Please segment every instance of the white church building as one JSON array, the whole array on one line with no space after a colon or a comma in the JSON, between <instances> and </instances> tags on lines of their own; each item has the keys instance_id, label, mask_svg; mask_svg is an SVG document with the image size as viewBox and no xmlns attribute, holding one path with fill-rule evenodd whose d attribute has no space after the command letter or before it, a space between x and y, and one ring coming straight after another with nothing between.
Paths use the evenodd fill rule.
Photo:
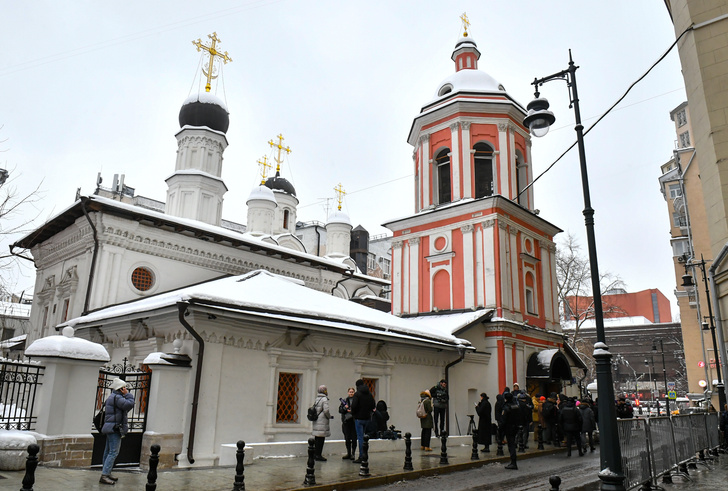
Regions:
<instances>
[{"instance_id":1,"label":"white church building","mask_svg":"<svg viewBox=\"0 0 728 491\"><path fill-rule=\"evenodd\" d=\"M229 118L225 104L210 93L195 94L185 101L179 114L178 151L165 202L135 198L120 184L108 191L80 197L65 210L12 245L13 253L31 256L37 267L28 349L29 357L42 360L49 352L38 347L69 325L76 336L104 346L112 364L128 365L152 376L138 387L133 429L139 449L161 443L161 466L219 465L224 445L233 443L305 441L312 428L304 416L320 384L327 384L333 407L359 377L389 406L392 423L403 431L420 432L414 409L419 393L446 377L450 391L448 422L451 434L465 422L481 392L496 393L517 382L532 394L566 390L583 364L561 337L556 294L554 237L561 230L535 213L532 179L530 136L522 123L526 111L496 80L478 69L479 50L466 32L452 52L456 71L444 80L414 120L408 140L414 147L416 213L384 224L393 232L390 281L360 273L349 253L351 219L340 211L329 216L323 257L308 249L295 233L298 198L293 184L277 173L249 193L246 230L222 219L226 185L221 178ZM391 298L390 314L361 305L356 300ZM92 393L87 406L88 435L79 437L92 446L91 417L99 399ZM38 427L49 442L65 441L69 436ZM342 438L338 418L332 422L332 439ZM54 456L61 466L72 459ZM329 444L326 451L344 450Z\"/></svg>"}]
</instances>

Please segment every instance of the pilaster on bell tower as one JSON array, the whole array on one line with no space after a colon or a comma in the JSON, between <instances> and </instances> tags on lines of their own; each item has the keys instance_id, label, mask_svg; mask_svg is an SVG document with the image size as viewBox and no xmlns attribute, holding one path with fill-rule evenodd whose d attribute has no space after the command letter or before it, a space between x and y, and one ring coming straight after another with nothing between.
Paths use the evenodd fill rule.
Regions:
<instances>
[{"instance_id":1,"label":"pilaster on bell tower","mask_svg":"<svg viewBox=\"0 0 728 491\"><path fill-rule=\"evenodd\" d=\"M220 41L214 33L209 36L212 41L210 46L202 45L201 41L193 42L199 52L202 48L210 57L208 64L202 71L207 78L206 91L191 95L183 104L179 114L180 131L175 135L178 143L177 155L174 173L166 181L168 186L165 212L171 215L200 221L214 225L221 225L223 198L227 188L221 177L222 173L223 154L228 144L225 134L229 126L229 114L224 102L209 92L211 80L218 77L214 65L217 57L225 62L232 61L226 52L222 54L216 50L216 43Z\"/></svg>"}]
</instances>

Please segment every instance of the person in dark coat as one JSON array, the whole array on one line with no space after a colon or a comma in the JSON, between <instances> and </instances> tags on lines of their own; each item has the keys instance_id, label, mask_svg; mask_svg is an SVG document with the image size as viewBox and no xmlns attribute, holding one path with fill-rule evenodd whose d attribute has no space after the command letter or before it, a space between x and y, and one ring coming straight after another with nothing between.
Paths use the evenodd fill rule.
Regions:
<instances>
[{"instance_id":1,"label":"person in dark coat","mask_svg":"<svg viewBox=\"0 0 728 491\"><path fill-rule=\"evenodd\" d=\"M616 417L620 419L629 419L634 417L633 409L631 405L626 401L626 396L620 396L616 406Z\"/></svg>"},{"instance_id":2,"label":"person in dark coat","mask_svg":"<svg viewBox=\"0 0 728 491\"><path fill-rule=\"evenodd\" d=\"M719 428L723 436L722 448L726 448L728 445L728 404L724 404L724 410L720 413L719 424Z\"/></svg>"},{"instance_id":3,"label":"person in dark coat","mask_svg":"<svg viewBox=\"0 0 728 491\"><path fill-rule=\"evenodd\" d=\"M575 440L580 457L584 455L581 444L581 439L580 435L583 424L581 412L577 408L573 399L565 398L564 403L559 415L559 425L566 437L567 453L567 457L571 457L572 440Z\"/></svg>"},{"instance_id":4,"label":"person in dark coat","mask_svg":"<svg viewBox=\"0 0 728 491\"><path fill-rule=\"evenodd\" d=\"M490 452L489 447L492 440L491 430L492 424L492 410L489 398L486 393L480 393L481 398L480 402L476 404L476 412L479 418L478 427L478 444L485 446L480 452Z\"/></svg>"},{"instance_id":5,"label":"person in dark coat","mask_svg":"<svg viewBox=\"0 0 728 491\"><path fill-rule=\"evenodd\" d=\"M390 417L388 413L388 409L385 401L381 400L377 402L377 404L371 418L372 425L371 426L371 430L367 431L371 438L382 438L381 434L387 430L387 423Z\"/></svg>"},{"instance_id":6,"label":"person in dark coat","mask_svg":"<svg viewBox=\"0 0 728 491\"><path fill-rule=\"evenodd\" d=\"M342 432L344 436L346 448L346 455L341 458L354 460L355 451L356 433L355 425L353 416L351 413L351 406L355 392L355 388L351 387L348 390L348 394L346 399L340 399L339 413L341 414L342 428Z\"/></svg>"},{"instance_id":7,"label":"person in dark coat","mask_svg":"<svg viewBox=\"0 0 728 491\"><path fill-rule=\"evenodd\" d=\"M542 416L545 424L544 441L547 443L553 443L554 446L559 446L559 442L557 432L559 411L558 410L555 393L551 393L542 406Z\"/></svg>"},{"instance_id":8,"label":"person in dark coat","mask_svg":"<svg viewBox=\"0 0 728 491\"><path fill-rule=\"evenodd\" d=\"M432 429L434 425L432 413L433 413L433 408L432 401L429 390L421 392L420 396L426 415L424 418L420 418L421 430L421 450L426 451L432 451L430 444Z\"/></svg>"},{"instance_id":9,"label":"person in dark coat","mask_svg":"<svg viewBox=\"0 0 728 491\"><path fill-rule=\"evenodd\" d=\"M356 386L356 391L352 399L351 411L355 421L355 426L358 443L358 447L359 457L352 462L356 463L361 463L361 456L363 445L363 438L365 433L366 425L370 422L372 413L376 407L376 403L367 386L362 379L358 379L355 384Z\"/></svg>"},{"instance_id":10,"label":"person in dark coat","mask_svg":"<svg viewBox=\"0 0 728 491\"><path fill-rule=\"evenodd\" d=\"M518 434L518 444L525 449L528 448L528 440L530 423L532 419L533 410L533 406L527 394L523 392L519 392L517 396L517 401L522 415L523 423Z\"/></svg>"},{"instance_id":11,"label":"person in dark coat","mask_svg":"<svg viewBox=\"0 0 728 491\"><path fill-rule=\"evenodd\" d=\"M503 422L502 416L503 414L503 408L505 401L503 394L497 394L496 399L495 408L495 412L494 416L497 426L496 438L498 443L502 444L504 439L504 435L502 426Z\"/></svg>"},{"instance_id":12,"label":"person in dark coat","mask_svg":"<svg viewBox=\"0 0 728 491\"><path fill-rule=\"evenodd\" d=\"M112 392L105 402L105 414L104 423L100 432L106 436L105 448L102 459L103 465L99 483L109 485L114 485L118 479L111 474L113 467L121 446L121 439L128 433L128 412L133 409L135 402L134 396L128 390L125 381L114 377L110 386Z\"/></svg>"},{"instance_id":13,"label":"person in dark coat","mask_svg":"<svg viewBox=\"0 0 728 491\"><path fill-rule=\"evenodd\" d=\"M583 451L586 452L587 436L590 450L592 453L595 449L593 441L593 432L596 428L596 421L588 399L582 399L579 406L582 417L582 423L581 438Z\"/></svg>"},{"instance_id":14,"label":"person in dark coat","mask_svg":"<svg viewBox=\"0 0 728 491\"><path fill-rule=\"evenodd\" d=\"M506 438L511 462L504 468L517 470L516 441L516 437L519 431L519 427L523 425L523 420L522 413L517 403L513 399L513 395L509 392L503 395L504 399L502 419L502 428Z\"/></svg>"},{"instance_id":15,"label":"person in dark coat","mask_svg":"<svg viewBox=\"0 0 728 491\"><path fill-rule=\"evenodd\" d=\"M449 398L446 379L442 379L437 385L433 386L430 390L434 411L434 429L436 437L439 437L444 430L446 425L445 422Z\"/></svg>"}]
</instances>

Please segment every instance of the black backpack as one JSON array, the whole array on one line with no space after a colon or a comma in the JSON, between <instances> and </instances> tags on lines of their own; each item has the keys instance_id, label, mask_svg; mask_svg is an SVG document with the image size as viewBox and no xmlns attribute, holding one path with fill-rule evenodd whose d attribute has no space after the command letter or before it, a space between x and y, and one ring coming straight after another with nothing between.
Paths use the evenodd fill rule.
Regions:
<instances>
[{"instance_id":1,"label":"black backpack","mask_svg":"<svg viewBox=\"0 0 728 491\"><path fill-rule=\"evenodd\" d=\"M307 415L307 419L310 421L316 421L318 418L319 413L316 407L316 404L312 405L309 409L308 407Z\"/></svg>"},{"instance_id":2,"label":"black backpack","mask_svg":"<svg viewBox=\"0 0 728 491\"><path fill-rule=\"evenodd\" d=\"M96 430L100 432L103 426L105 419L105 402L101 409L97 412L93 419L93 424Z\"/></svg>"}]
</instances>

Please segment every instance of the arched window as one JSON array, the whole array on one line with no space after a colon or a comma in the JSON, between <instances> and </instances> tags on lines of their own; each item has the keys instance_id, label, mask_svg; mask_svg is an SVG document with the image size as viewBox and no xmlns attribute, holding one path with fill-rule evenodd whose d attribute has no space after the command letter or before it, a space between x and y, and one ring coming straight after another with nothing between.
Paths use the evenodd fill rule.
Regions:
<instances>
[{"instance_id":1,"label":"arched window","mask_svg":"<svg viewBox=\"0 0 728 491\"><path fill-rule=\"evenodd\" d=\"M288 229L289 215L289 211L290 210L286 209L283 214L283 229L287 231Z\"/></svg>"},{"instance_id":2,"label":"arched window","mask_svg":"<svg viewBox=\"0 0 728 491\"><path fill-rule=\"evenodd\" d=\"M536 309L535 286L535 280L534 276L531 272L527 272L525 276L525 297L526 309L527 313L533 315L537 315Z\"/></svg>"},{"instance_id":3,"label":"arched window","mask_svg":"<svg viewBox=\"0 0 728 491\"><path fill-rule=\"evenodd\" d=\"M494 192L493 179L493 148L486 143L480 142L473 146L475 152L474 159L474 170L475 192L475 197L478 198L487 196L491 196Z\"/></svg>"},{"instance_id":4,"label":"arched window","mask_svg":"<svg viewBox=\"0 0 728 491\"><path fill-rule=\"evenodd\" d=\"M451 200L451 185L450 162L450 149L444 149L438 153L435 159L437 194L438 200L437 204L449 203Z\"/></svg>"}]
</instances>

